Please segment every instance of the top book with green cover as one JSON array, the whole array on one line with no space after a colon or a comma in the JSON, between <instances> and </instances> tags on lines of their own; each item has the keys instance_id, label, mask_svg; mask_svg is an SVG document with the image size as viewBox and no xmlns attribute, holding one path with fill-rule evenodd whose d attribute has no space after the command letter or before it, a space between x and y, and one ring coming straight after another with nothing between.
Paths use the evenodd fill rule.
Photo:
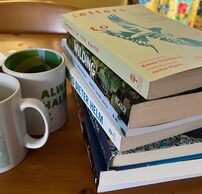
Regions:
<instances>
[{"instance_id":1,"label":"top book with green cover","mask_svg":"<svg viewBox=\"0 0 202 194\"><path fill-rule=\"evenodd\" d=\"M192 28L173 20L155 13L140 5L126 5L124 6L119 6L100 8L87 9L70 12L63 15L64 28L120 77L146 99L155 99L175 94L197 88L202 87L202 32L196 29Z\"/></svg>"}]
</instances>

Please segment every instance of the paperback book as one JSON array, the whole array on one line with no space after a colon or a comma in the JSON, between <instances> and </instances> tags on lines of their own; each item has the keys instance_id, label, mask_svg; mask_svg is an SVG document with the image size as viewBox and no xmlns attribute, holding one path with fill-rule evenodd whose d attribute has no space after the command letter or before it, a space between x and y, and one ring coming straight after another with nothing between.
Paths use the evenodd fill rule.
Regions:
<instances>
[{"instance_id":1,"label":"paperback book","mask_svg":"<svg viewBox=\"0 0 202 194\"><path fill-rule=\"evenodd\" d=\"M148 101L142 97L103 63L95 56L74 38L68 33L67 38L62 40L62 46L74 65L86 81L89 86L96 95L117 125L118 127L122 129L126 136L131 136L133 128L149 126L160 124L196 115L202 114L202 95L201 88L194 90L188 91L181 94L176 95L160 99L152 100Z\"/></svg>"},{"instance_id":2,"label":"paperback book","mask_svg":"<svg viewBox=\"0 0 202 194\"><path fill-rule=\"evenodd\" d=\"M202 158L202 128L196 129L192 131L165 139L149 144L132 149L127 150L122 152L118 151L114 145L111 141L106 135L104 131L100 125L89 110L85 107L83 107L84 117L89 117L90 121L92 125L90 130L94 130L99 144L102 150L106 165L107 165L107 169L113 169L117 170L135 168L154 165L180 161L194 159Z\"/></svg>"},{"instance_id":3,"label":"paperback book","mask_svg":"<svg viewBox=\"0 0 202 194\"><path fill-rule=\"evenodd\" d=\"M136 128L135 133L131 136L125 136L122 132L116 125L100 102L76 69L68 58L66 58L66 63L68 71L69 71L68 76L70 80L72 85L75 89L78 94L92 113L102 127L106 133L118 150L123 151L132 148L147 144L176 135L184 133L194 129L200 128L202 125L202 115L199 115L192 117L171 122L164 124L148 127Z\"/></svg>"},{"instance_id":4,"label":"paperback book","mask_svg":"<svg viewBox=\"0 0 202 194\"><path fill-rule=\"evenodd\" d=\"M108 164L106 162L106 153L104 152L99 140L100 136L98 137L96 129L94 131L94 126L90 117L89 111L85 105L81 105L81 114L80 118L84 140L85 141L90 163L97 187L97 192L102 192L133 187L168 181L194 177L201 176L202 174L202 166L201 153L197 157L194 153L190 155L186 155L183 151L179 151L174 158L170 158L169 152L167 152L167 160L161 160L158 162L140 163L140 165L137 164L128 168L126 166L113 169L108 168ZM189 133L191 134L183 134L188 138L182 138L183 143L176 140L176 146L184 146L180 144L186 144L190 140L191 144L193 143L192 138L197 138L201 139L201 129L196 130ZM161 147L163 146L158 144L161 142L156 142L155 144L151 144L150 147L152 150L157 151L155 156L158 157L158 152L159 146ZM168 140L161 143L166 143L169 148L175 148L171 151L176 151L175 146L173 146L173 138ZM145 153L150 151L145 147L144 149L140 148L141 152ZM164 149L165 156L167 148L160 148ZM199 148L201 148L201 144L198 144ZM137 156L139 158L138 153Z\"/></svg>"},{"instance_id":5,"label":"paperback book","mask_svg":"<svg viewBox=\"0 0 202 194\"><path fill-rule=\"evenodd\" d=\"M119 6L81 10L70 12L63 15L64 27L67 31L79 41L123 80L127 83L146 99L155 99L194 89L198 88L202 86L202 81L201 77L202 73L202 32L196 29L192 28L173 20L155 13L140 5L128 5L124 6Z\"/></svg>"}]
</instances>

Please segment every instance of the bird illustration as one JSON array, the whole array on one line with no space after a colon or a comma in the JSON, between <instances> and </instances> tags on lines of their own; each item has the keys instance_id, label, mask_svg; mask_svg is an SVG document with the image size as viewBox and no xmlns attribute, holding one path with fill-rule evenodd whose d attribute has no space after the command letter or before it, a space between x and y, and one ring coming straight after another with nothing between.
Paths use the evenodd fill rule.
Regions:
<instances>
[{"instance_id":1,"label":"bird illustration","mask_svg":"<svg viewBox=\"0 0 202 194\"><path fill-rule=\"evenodd\" d=\"M112 36L124 39L133 42L138 45L141 46L148 47L153 49L158 53L159 53L157 48L151 43L151 39L158 39L158 40L175 44L197 47L202 47L202 42L193 39L178 37L173 34L167 32L163 32L162 28L158 27L147 28L125 20L121 18L114 14L108 16L109 20L116 24L120 26L125 30L121 31L118 31L106 29L107 30L101 30L102 32Z\"/></svg>"}]
</instances>

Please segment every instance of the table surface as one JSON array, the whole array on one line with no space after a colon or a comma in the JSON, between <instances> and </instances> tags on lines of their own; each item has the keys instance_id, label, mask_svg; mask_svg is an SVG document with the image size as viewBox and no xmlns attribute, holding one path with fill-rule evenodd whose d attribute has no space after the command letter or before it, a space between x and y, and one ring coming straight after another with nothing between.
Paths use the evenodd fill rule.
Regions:
<instances>
[{"instance_id":1,"label":"table surface","mask_svg":"<svg viewBox=\"0 0 202 194\"><path fill-rule=\"evenodd\" d=\"M0 194L61 194L87 194L96 193L96 190L87 155L81 133L78 119L76 106L69 82L67 82L67 91L68 109L69 115L67 121L63 127L55 132L51 133L47 144L42 148L35 150L30 150L26 158L15 168L7 172L0 175ZM0 34L0 52L5 54L11 50L18 50L26 48L41 47L54 49L62 53L63 51L60 46L61 38L65 35L27 34ZM107 193L121 194L119 193L148 194L202 194L202 178L195 178L191 179L183 180L157 184L112 192Z\"/></svg>"}]
</instances>

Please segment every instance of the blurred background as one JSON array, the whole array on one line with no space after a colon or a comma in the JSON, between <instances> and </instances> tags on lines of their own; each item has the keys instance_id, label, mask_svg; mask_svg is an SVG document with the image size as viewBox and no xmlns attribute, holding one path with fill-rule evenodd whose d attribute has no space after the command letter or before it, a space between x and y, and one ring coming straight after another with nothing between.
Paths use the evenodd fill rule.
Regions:
<instances>
[{"instance_id":1,"label":"blurred background","mask_svg":"<svg viewBox=\"0 0 202 194\"><path fill-rule=\"evenodd\" d=\"M0 20L0 33L16 33L14 32L25 33L65 33L65 32L62 26L62 14L63 14L72 10L89 8L121 5L134 4L140 4L144 6L153 11L170 18L178 21L186 25L202 30L202 0L0 0L0 11L1 15Z\"/></svg>"},{"instance_id":2,"label":"blurred background","mask_svg":"<svg viewBox=\"0 0 202 194\"><path fill-rule=\"evenodd\" d=\"M138 4L139 3L143 5L149 9L153 11L166 16L170 18L178 21L186 25L189 25L190 27L194 27L199 29L202 30L202 0L139 0Z\"/></svg>"}]
</instances>

